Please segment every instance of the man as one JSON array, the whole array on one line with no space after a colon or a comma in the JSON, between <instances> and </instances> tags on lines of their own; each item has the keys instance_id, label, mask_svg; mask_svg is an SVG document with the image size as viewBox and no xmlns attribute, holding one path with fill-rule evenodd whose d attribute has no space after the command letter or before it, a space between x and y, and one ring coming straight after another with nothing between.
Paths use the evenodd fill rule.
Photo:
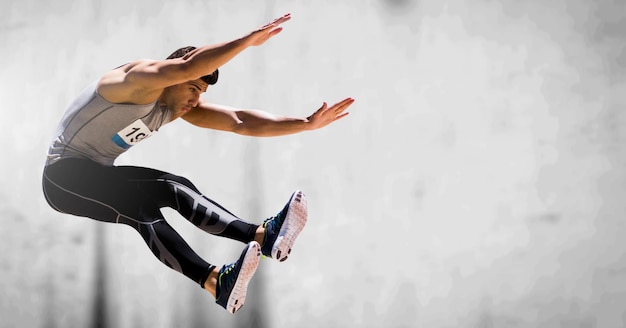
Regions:
<instances>
[{"instance_id":1,"label":"man","mask_svg":"<svg viewBox=\"0 0 626 328\"><path fill-rule=\"evenodd\" d=\"M347 115L346 109L355 101L349 97L330 107L325 104L306 119L278 116L256 110L243 110L207 103L199 96L218 80L218 68L247 48L261 45L281 31L280 25L291 19L289 13L241 38L225 43L197 48L189 47L179 49L165 60L138 60L123 65L108 72L89 86L70 106L59 124L55 138L49 150L43 177L43 192L50 206L60 212L110 222L127 224L138 231L157 258L171 268L190 278L212 294L218 304L233 314L243 306L248 284L258 265L261 254L280 261L287 259L295 240L307 221L307 205L305 195L299 191L294 192L285 206L276 216L267 219L259 225L244 221L205 196L186 178L149 168L114 165L115 159L128 149L154 133L163 125L180 117L198 127L227 131L250 136L279 136L321 128ZM219 268L201 259L166 221L160 211L161 207L171 207L199 228L209 233L243 242L246 246L237 261Z\"/></svg>"}]
</instances>

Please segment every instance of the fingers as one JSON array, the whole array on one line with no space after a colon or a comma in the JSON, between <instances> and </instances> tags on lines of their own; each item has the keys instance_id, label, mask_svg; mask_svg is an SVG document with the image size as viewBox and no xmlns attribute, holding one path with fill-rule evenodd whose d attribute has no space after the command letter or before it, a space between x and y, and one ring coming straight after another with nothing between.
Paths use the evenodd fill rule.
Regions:
<instances>
[{"instance_id":1,"label":"fingers","mask_svg":"<svg viewBox=\"0 0 626 328\"><path fill-rule=\"evenodd\" d=\"M275 19L271 24L279 25L285 22L290 20L291 18L290 12L280 17Z\"/></svg>"},{"instance_id":2,"label":"fingers","mask_svg":"<svg viewBox=\"0 0 626 328\"><path fill-rule=\"evenodd\" d=\"M269 37L272 37L281 32L283 28L282 27L278 27L274 29L269 32Z\"/></svg>"},{"instance_id":3,"label":"fingers","mask_svg":"<svg viewBox=\"0 0 626 328\"><path fill-rule=\"evenodd\" d=\"M275 19L271 22L258 29L250 34L248 38L249 45L254 46L259 46L265 43L269 39L281 32L283 28L279 25L291 19L290 14L286 14L281 17Z\"/></svg>"},{"instance_id":4,"label":"fingers","mask_svg":"<svg viewBox=\"0 0 626 328\"><path fill-rule=\"evenodd\" d=\"M275 19L271 22L263 26L262 29L265 29L274 27L278 26L283 23L290 20L291 18L290 13L288 13L276 19Z\"/></svg>"},{"instance_id":5,"label":"fingers","mask_svg":"<svg viewBox=\"0 0 626 328\"><path fill-rule=\"evenodd\" d=\"M355 100L349 97L337 103L330 107L328 107L325 101L322 106L317 110L315 114L322 116L328 116L333 117L333 121L344 117L350 113L344 112L347 108L353 104Z\"/></svg>"},{"instance_id":6,"label":"fingers","mask_svg":"<svg viewBox=\"0 0 626 328\"><path fill-rule=\"evenodd\" d=\"M344 112L346 113L342 113L342 114L335 117L333 121L333 122L338 120L350 114L348 113L350 112Z\"/></svg>"},{"instance_id":7,"label":"fingers","mask_svg":"<svg viewBox=\"0 0 626 328\"><path fill-rule=\"evenodd\" d=\"M341 101L329 108L329 110L333 110L335 114L338 115L345 111L347 108L353 104L355 100L354 99L349 97Z\"/></svg>"},{"instance_id":8,"label":"fingers","mask_svg":"<svg viewBox=\"0 0 626 328\"><path fill-rule=\"evenodd\" d=\"M311 115L307 119L311 125L312 129L319 129L346 116L350 113L345 111L348 107L353 104L355 100L352 98L346 98L341 101L337 103L330 107L328 107L327 103L323 102L322 106Z\"/></svg>"},{"instance_id":9,"label":"fingers","mask_svg":"<svg viewBox=\"0 0 626 328\"><path fill-rule=\"evenodd\" d=\"M322 106L316 112L320 114L331 113L335 115L338 115L345 111L355 100L354 99L349 97L337 103L330 107L328 107L326 102L324 102Z\"/></svg>"}]
</instances>

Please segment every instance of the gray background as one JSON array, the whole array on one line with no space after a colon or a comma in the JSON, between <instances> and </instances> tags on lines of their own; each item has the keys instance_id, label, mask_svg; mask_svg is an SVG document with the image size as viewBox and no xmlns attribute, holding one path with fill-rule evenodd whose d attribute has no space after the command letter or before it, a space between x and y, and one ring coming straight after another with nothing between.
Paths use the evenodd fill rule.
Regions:
<instances>
[{"instance_id":1,"label":"gray background","mask_svg":"<svg viewBox=\"0 0 626 328\"><path fill-rule=\"evenodd\" d=\"M341 1L69 1L8 0L0 2L0 96L3 114L0 122L3 178L0 187L0 327L240 327L252 325L263 327L626 327L625 174L624 132L626 95L626 2L605 0L495 1L381 0ZM357 100L347 118L322 130L285 137L258 139L192 128L185 121L174 122L121 157L117 163L150 166L189 177L207 195L249 221L259 222L279 210L293 190L301 187L309 197L310 219L288 262L263 261L253 281L247 305L234 317L217 307L207 292L157 261L134 230L56 213L47 206L40 190L40 176L48 143L65 108L83 87L109 69L135 58L163 58L179 46L211 44L236 38L286 12L293 13L282 34L261 47L248 50L221 69L220 81L205 94L207 100L238 107L258 108L285 115L306 117L325 101L332 103L350 95ZM206 235L167 209L168 219L200 254L216 265L234 260L242 244Z\"/></svg>"}]
</instances>

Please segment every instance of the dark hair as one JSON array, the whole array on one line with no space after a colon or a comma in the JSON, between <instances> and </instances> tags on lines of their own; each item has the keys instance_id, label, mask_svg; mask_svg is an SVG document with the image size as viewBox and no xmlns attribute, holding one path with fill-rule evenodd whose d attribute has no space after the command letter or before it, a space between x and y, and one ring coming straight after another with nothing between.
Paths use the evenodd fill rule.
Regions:
<instances>
[{"instance_id":1,"label":"dark hair","mask_svg":"<svg viewBox=\"0 0 626 328\"><path fill-rule=\"evenodd\" d=\"M196 47L192 46L186 46L188 47L183 47L177 50L167 57L167 59L171 59L183 57L184 56L190 52L196 49ZM217 68L214 72L209 75L203 76L200 79L206 83L210 85L214 85L218 81L219 71Z\"/></svg>"}]
</instances>

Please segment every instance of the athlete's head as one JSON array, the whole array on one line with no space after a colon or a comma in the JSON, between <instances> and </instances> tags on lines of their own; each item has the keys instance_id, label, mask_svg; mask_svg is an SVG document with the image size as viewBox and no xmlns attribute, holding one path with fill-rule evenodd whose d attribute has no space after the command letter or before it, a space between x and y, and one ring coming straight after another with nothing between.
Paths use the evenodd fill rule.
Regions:
<instances>
[{"instance_id":1,"label":"athlete's head","mask_svg":"<svg viewBox=\"0 0 626 328\"><path fill-rule=\"evenodd\" d=\"M188 47L183 47L178 49L169 56L168 55L167 59L171 59L183 57L184 56L190 52L196 49L196 47L192 46L186 46ZM213 85L217 83L219 74L219 70L217 68L214 72L209 75L203 76L200 78L201 80L209 85Z\"/></svg>"},{"instance_id":2,"label":"athlete's head","mask_svg":"<svg viewBox=\"0 0 626 328\"><path fill-rule=\"evenodd\" d=\"M160 102L165 105L174 112L174 115L181 115L195 107L200 103L200 94L206 92L208 86L217 83L219 71L215 70L212 74L201 77L201 78L174 85L165 88L159 99ZM181 58L197 48L189 46L177 50L166 58L168 59Z\"/></svg>"}]
</instances>

